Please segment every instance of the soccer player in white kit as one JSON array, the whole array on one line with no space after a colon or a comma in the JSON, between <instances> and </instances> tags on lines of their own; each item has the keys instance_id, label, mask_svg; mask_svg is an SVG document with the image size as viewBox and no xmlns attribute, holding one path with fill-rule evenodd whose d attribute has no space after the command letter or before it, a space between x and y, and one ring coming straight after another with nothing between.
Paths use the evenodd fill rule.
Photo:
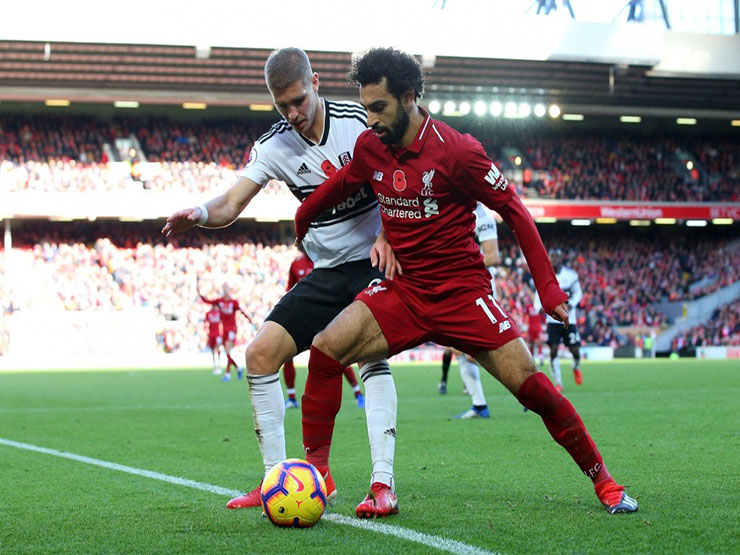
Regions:
<instances>
[{"instance_id":1,"label":"soccer player in white kit","mask_svg":"<svg viewBox=\"0 0 740 555\"><path fill-rule=\"evenodd\" d=\"M311 227L302 243L315 269L287 293L273 309L246 351L247 378L252 402L255 430L262 455L265 473L275 464L286 458L284 427L285 408L278 372L283 363L310 347L313 337L328 325L362 290L386 277L392 278L397 266L389 244L380 238L381 224L377 200L370 186L366 186L321 215ZM255 143L237 182L225 193L200 206L179 211L169 217L163 231L166 236L198 226L213 228L223 227L232 223L269 180L277 179L285 182L296 197L301 201L338 170L350 162L356 139L366 128L366 112L357 102L331 102L318 96L319 76L312 71L306 52L296 48L285 48L271 53L265 65L265 77L275 105L283 118ZM365 407L373 468L371 482L385 485L394 504L388 507L367 506L367 498L357 516L384 516L397 512L393 478L397 396L387 359L362 363L359 374L365 385ZM260 507L260 485L251 491L229 501L227 508ZM336 488L331 475L325 475L329 501L336 497Z\"/></svg>"},{"instance_id":2,"label":"soccer player in white kit","mask_svg":"<svg viewBox=\"0 0 740 555\"><path fill-rule=\"evenodd\" d=\"M482 203L478 202L475 211L475 233L477 241L480 245L486 267L491 275L491 282L493 297L496 298L495 269L500 260L498 246L498 240L496 220L489 211ZM488 418L490 414L483 391L478 364L468 356L461 352L447 347L455 354L460 371L461 378L472 401L472 408L455 417L461 419Z\"/></svg>"},{"instance_id":3,"label":"soccer player in white kit","mask_svg":"<svg viewBox=\"0 0 740 555\"><path fill-rule=\"evenodd\" d=\"M567 328L548 314L546 318L548 342L550 350L550 363L551 373L558 391L562 391L563 385L558 354L559 347L561 340L571 352L573 357L573 369L574 379L577 385L582 385L582 374L580 370L580 337L577 326L577 313L576 309L582 297L582 291L578 275L573 269L566 267L563 263L563 255L561 249L551 249L549 253L551 262L559 285L564 292L569 295L568 303L569 324ZM534 302L535 309L539 311L543 307L538 294Z\"/></svg>"}]
</instances>

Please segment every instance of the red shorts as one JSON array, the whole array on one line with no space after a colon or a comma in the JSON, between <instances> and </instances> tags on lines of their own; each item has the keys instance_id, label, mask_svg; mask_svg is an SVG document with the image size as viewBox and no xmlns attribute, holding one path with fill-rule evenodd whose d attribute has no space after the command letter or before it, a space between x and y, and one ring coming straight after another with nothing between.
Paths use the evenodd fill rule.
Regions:
<instances>
[{"instance_id":1,"label":"red shorts","mask_svg":"<svg viewBox=\"0 0 740 555\"><path fill-rule=\"evenodd\" d=\"M232 327L234 328L224 328L222 332L223 341L226 342L228 341L234 344L236 336L237 332L237 327Z\"/></svg>"},{"instance_id":2,"label":"red shorts","mask_svg":"<svg viewBox=\"0 0 740 555\"><path fill-rule=\"evenodd\" d=\"M521 336L515 323L493 298L489 279L477 280L472 276L465 279L450 279L433 288L421 288L395 280L386 280L359 293L356 298L368 306L379 325L393 355L428 341L455 348L473 356L482 351L492 351Z\"/></svg>"},{"instance_id":3,"label":"red shorts","mask_svg":"<svg viewBox=\"0 0 740 555\"><path fill-rule=\"evenodd\" d=\"M222 345L222 337L219 335L209 335L207 345L211 350L213 350L218 346Z\"/></svg>"},{"instance_id":4,"label":"red shorts","mask_svg":"<svg viewBox=\"0 0 740 555\"><path fill-rule=\"evenodd\" d=\"M539 341L540 339L541 333L541 329L534 329L530 328L528 332L528 339L530 343L532 342Z\"/></svg>"}]
</instances>

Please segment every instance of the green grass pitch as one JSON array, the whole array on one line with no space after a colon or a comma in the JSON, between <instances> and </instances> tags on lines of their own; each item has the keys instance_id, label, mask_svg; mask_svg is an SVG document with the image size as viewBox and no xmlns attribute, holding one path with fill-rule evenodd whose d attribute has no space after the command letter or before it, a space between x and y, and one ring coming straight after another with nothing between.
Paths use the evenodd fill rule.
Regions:
<instances>
[{"instance_id":1,"label":"green grass pitch","mask_svg":"<svg viewBox=\"0 0 740 555\"><path fill-rule=\"evenodd\" d=\"M740 364L736 361L659 360L583 364L584 386L576 387L565 367L566 393L581 414L613 474L641 504L638 514L609 516L598 503L591 486L562 448L553 443L537 415L528 413L494 380L486 375L483 382L492 416L489 420L457 421L452 416L469 408L455 365L451 370L448 396L437 395L438 365L394 366L399 400L396 460L396 476L401 514L376 522L401 531L401 538L381 533L377 528L360 529L327 519L307 530L274 528L257 510L226 511L226 496L0 443L0 553L368 553L435 553L432 547L413 540L414 533L463 543L438 544L453 552L548 553L740 553ZM247 385L243 382L222 383L208 371L128 371L82 372L0 372L0 438L236 490L251 489L261 477L261 460L254 435ZM330 512L350 518L367 491L370 466L364 411L357 408L347 385L336 427L331 467L340 496ZM288 456L301 457L300 410L286 412ZM305 381L305 369L298 369L298 383Z\"/></svg>"}]
</instances>

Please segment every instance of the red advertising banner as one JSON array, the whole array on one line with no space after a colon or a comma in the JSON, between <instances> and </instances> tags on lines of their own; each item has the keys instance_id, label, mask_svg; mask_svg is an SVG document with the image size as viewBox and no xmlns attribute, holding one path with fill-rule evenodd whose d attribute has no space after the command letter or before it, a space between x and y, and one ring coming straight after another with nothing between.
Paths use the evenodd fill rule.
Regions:
<instances>
[{"instance_id":1,"label":"red advertising banner","mask_svg":"<svg viewBox=\"0 0 740 555\"><path fill-rule=\"evenodd\" d=\"M555 201L531 199L523 199L524 203L530 211L534 218L555 218L559 220L583 219L612 218L619 220L653 220L657 218L674 218L678 220L700 219L709 220L716 218L729 218L740 221L740 203L654 203L586 201Z\"/></svg>"}]
</instances>

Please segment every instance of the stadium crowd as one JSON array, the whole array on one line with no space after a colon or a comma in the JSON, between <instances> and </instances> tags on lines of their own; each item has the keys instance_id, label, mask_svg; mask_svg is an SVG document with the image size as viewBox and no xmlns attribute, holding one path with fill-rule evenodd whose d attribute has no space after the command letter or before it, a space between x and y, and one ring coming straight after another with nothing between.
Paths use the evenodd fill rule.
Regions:
<instances>
[{"instance_id":1,"label":"stadium crowd","mask_svg":"<svg viewBox=\"0 0 740 555\"><path fill-rule=\"evenodd\" d=\"M254 119L184 123L160 117L140 118L115 118L106 122L87 116L23 116L1 115L0 120L0 186L3 190L82 191L139 188L155 190L199 192L220 190L233 183L254 141L269 128L269 123ZM730 138L658 137L600 131L563 131L499 126L476 128L475 133L490 154L505 171L527 169L535 178L524 183L521 178L510 179L524 194L546 198L580 200L592 199L630 201L740 201L739 140ZM135 138L141 155L132 160L130 172L111 166L103 144L114 145L117 138ZM510 161L510 152L521 152L518 166ZM273 193L290 194L285 188L274 186L268 189ZM697 162L690 171L685 164L687 156Z\"/></svg>"},{"instance_id":2,"label":"stadium crowd","mask_svg":"<svg viewBox=\"0 0 740 555\"><path fill-rule=\"evenodd\" d=\"M740 346L740 298L731 303L718 307L706 323L689 329L677 335L673 340L672 351L679 353L685 348L695 348L701 346Z\"/></svg>"},{"instance_id":3,"label":"stadium crowd","mask_svg":"<svg viewBox=\"0 0 740 555\"><path fill-rule=\"evenodd\" d=\"M164 243L156 225L96 222L63 226L41 223L25 226L16 233L16 245L32 250L35 260L49 268L58 297L66 310L115 310L133 307L154 307L160 320L160 342L166 350L203 348L207 334L203 321L207 307L197 299L196 280L201 278L201 290L206 297L219 297L222 284L227 283L255 325L242 322L237 344L247 342L285 290L288 268L297 251L283 237L282 241L275 228L254 225L248 228L200 231L176 237ZM595 231L587 236L565 230L542 232L547 246L559 246L566 254L567 264L578 272L584 293L579 308L579 328L586 343L615 347L630 340L618 330L633 327L666 327L666 317L652 306L660 300L687 301L740 279L740 245L726 238L697 237L693 242L671 240L671 234L654 234L649 242L635 236L608 241L609 231ZM507 228L499 238L502 263L496 280L501 301L524 328L526 307L532 299L533 287L528 268ZM701 336L704 341L727 336L726 329L737 329L737 319L728 321L732 313L722 312L722 320L713 319L712 329L692 330L687 339Z\"/></svg>"}]
</instances>

